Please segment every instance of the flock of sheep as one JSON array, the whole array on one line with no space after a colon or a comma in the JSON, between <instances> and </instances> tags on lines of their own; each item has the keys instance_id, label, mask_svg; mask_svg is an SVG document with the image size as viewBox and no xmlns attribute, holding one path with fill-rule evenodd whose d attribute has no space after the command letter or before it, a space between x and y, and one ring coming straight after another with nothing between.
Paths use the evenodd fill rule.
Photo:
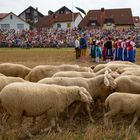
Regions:
<instances>
[{"instance_id":1,"label":"flock of sheep","mask_svg":"<svg viewBox=\"0 0 140 140\"><path fill-rule=\"evenodd\" d=\"M50 125L43 131L50 131L54 128L61 133L61 128L59 127L58 118L60 113L69 113L69 109L72 104L72 114L70 114L70 120L72 120L75 116L81 109L86 111L88 114L90 122L94 122L94 118L92 116L91 109L92 111L96 102L99 108L100 105L106 112L104 115L104 123L106 127L112 127L112 119L121 112L125 114L133 114L134 116L133 120L129 128L128 133L131 130L138 119L140 115L140 66L130 62L113 61L106 64L100 64L96 66L86 67L81 67L77 65L61 65L57 66L51 65L40 65L33 68L32 69L20 64L4 63L0 64L0 112L2 115L1 121L3 128L5 123L7 123L8 119L11 118L19 125L21 126L23 118L23 116L32 117L34 125L36 122L36 117L40 116L44 116L50 120ZM31 136L31 132L27 132L30 136Z\"/></svg>"}]
</instances>

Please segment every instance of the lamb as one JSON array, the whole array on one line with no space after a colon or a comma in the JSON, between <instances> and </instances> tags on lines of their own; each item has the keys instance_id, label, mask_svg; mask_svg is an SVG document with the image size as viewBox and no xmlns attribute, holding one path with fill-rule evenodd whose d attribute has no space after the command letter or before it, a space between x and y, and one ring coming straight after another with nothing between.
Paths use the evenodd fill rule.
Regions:
<instances>
[{"instance_id":1,"label":"lamb","mask_svg":"<svg viewBox=\"0 0 140 140\"><path fill-rule=\"evenodd\" d=\"M20 64L7 63L3 63L1 64L0 65L0 73L4 74L6 76L20 77L24 79L26 75L30 72L31 69L25 66Z\"/></svg>"},{"instance_id":2,"label":"lamb","mask_svg":"<svg viewBox=\"0 0 140 140\"><path fill-rule=\"evenodd\" d=\"M104 123L106 127L109 127L109 124L112 128L112 118L117 115L121 112L124 114L134 114L133 120L130 126L129 125L128 134L140 116L140 96L139 94L135 94L125 93L115 92L108 96L106 100L105 101L105 106L108 111L109 112L105 113L104 118Z\"/></svg>"},{"instance_id":3,"label":"lamb","mask_svg":"<svg viewBox=\"0 0 140 140\"><path fill-rule=\"evenodd\" d=\"M44 78L48 77L52 77L56 72L63 71L78 71L83 72L81 71L90 72L93 70L91 68L87 67L80 67L73 65L69 66L71 65L67 65L53 66L49 66L41 65L43 66L38 66L34 67L31 71L26 77L25 79L32 82L36 82Z\"/></svg>"},{"instance_id":4,"label":"lamb","mask_svg":"<svg viewBox=\"0 0 140 140\"><path fill-rule=\"evenodd\" d=\"M51 130L55 126L59 132L60 130L59 126L56 121L60 112L62 112L71 104L76 101L80 101L89 104L92 102L92 98L86 89L82 87L75 86L67 87L55 85L48 85L36 83L20 83L16 82L18 83L13 83L8 85L1 91L0 96L2 106L6 109L8 115L12 116L13 119L17 120L18 124L22 124L22 116L24 115L28 117L36 117L41 115L46 114L47 117L50 118L51 126L47 128L47 130Z\"/></svg>"},{"instance_id":5,"label":"lamb","mask_svg":"<svg viewBox=\"0 0 140 140\"><path fill-rule=\"evenodd\" d=\"M96 76L95 73L88 72L84 72L70 71L61 71L56 73L51 77L80 77L87 78L91 78Z\"/></svg>"}]
</instances>

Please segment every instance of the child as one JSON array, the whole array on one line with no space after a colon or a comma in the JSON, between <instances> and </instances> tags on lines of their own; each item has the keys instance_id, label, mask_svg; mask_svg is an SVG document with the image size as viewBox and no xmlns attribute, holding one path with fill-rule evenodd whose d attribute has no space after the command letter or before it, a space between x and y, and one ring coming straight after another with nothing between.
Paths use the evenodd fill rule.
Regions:
<instances>
[{"instance_id":1,"label":"child","mask_svg":"<svg viewBox=\"0 0 140 140\"><path fill-rule=\"evenodd\" d=\"M101 48L99 47L99 43L101 42L97 41L92 44L94 44L91 49L91 57L94 58L96 63L99 63L100 62L101 54Z\"/></svg>"}]
</instances>

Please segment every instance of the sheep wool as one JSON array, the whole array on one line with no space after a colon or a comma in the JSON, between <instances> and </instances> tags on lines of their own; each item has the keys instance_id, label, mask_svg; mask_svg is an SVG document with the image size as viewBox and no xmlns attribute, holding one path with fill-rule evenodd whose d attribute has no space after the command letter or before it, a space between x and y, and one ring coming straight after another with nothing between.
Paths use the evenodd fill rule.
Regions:
<instances>
[{"instance_id":1,"label":"sheep wool","mask_svg":"<svg viewBox=\"0 0 140 140\"><path fill-rule=\"evenodd\" d=\"M59 113L64 111L64 109L68 107L72 102L79 101L84 102L88 104L90 104L92 100L92 98L86 89L75 86L70 87L66 87L54 85L47 85L36 83L13 83L8 85L1 91L0 96L1 102L3 107L7 110L8 114L20 122L22 121L22 115L24 114L25 116L34 117L39 116L45 114L49 117L51 118L51 122L54 121L51 125L55 123L56 118Z\"/></svg>"}]
</instances>

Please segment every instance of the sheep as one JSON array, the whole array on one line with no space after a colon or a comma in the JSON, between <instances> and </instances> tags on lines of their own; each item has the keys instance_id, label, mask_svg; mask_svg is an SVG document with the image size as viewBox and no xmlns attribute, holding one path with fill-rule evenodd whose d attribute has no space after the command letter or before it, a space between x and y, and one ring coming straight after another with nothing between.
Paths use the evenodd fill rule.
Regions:
<instances>
[{"instance_id":1,"label":"sheep","mask_svg":"<svg viewBox=\"0 0 140 140\"><path fill-rule=\"evenodd\" d=\"M105 106L108 111L109 112L105 113L104 118L104 123L106 127L107 127L111 126L112 128L112 118L117 115L121 112L124 114L134 114L133 120L130 126L129 125L128 134L140 116L140 96L139 94L135 94L125 93L115 92L108 96L106 100L105 101Z\"/></svg>"},{"instance_id":2,"label":"sheep","mask_svg":"<svg viewBox=\"0 0 140 140\"><path fill-rule=\"evenodd\" d=\"M26 75L30 72L31 69L25 66L20 64L7 63L3 63L1 64L0 65L0 73L4 74L6 76L20 77L24 79Z\"/></svg>"},{"instance_id":3,"label":"sheep","mask_svg":"<svg viewBox=\"0 0 140 140\"><path fill-rule=\"evenodd\" d=\"M96 76L95 73L88 72L84 72L70 71L61 71L56 73L51 77L80 77L87 78L91 78Z\"/></svg>"},{"instance_id":4,"label":"sheep","mask_svg":"<svg viewBox=\"0 0 140 140\"><path fill-rule=\"evenodd\" d=\"M104 81L104 75L100 75L98 76L97 76L93 78L88 79L79 77L75 78L59 77L49 78L45 78L39 81L38 82L38 83L47 84L53 84L65 86L72 86L77 85L75 86L83 87L87 89L91 95L93 99L93 100L97 101L95 100L101 100L99 101L104 102L106 98L109 94L113 92L111 88L110 90L110 87L106 87ZM78 111L74 111L74 113L73 113L71 118L69 119L72 120L75 115L77 112ZM91 122L94 122L94 120L92 119L90 114L88 114Z\"/></svg>"},{"instance_id":5,"label":"sheep","mask_svg":"<svg viewBox=\"0 0 140 140\"><path fill-rule=\"evenodd\" d=\"M4 74L0 73L0 76L6 76Z\"/></svg>"},{"instance_id":6,"label":"sheep","mask_svg":"<svg viewBox=\"0 0 140 140\"><path fill-rule=\"evenodd\" d=\"M122 76L127 75L131 75L140 76L140 68L139 70L135 69L134 70L128 71L123 72L121 75Z\"/></svg>"},{"instance_id":7,"label":"sheep","mask_svg":"<svg viewBox=\"0 0 140 140\"><path fill-rule=\"evenodd\" d=\"M138 94L140 93L140 85L139 87L140 82L140 78L139 76L131 75L123 76L119 76L119 77L115 79L109 74L107 75L105 75L105 77L104 81L106 86L111 88L114 92L122 92Z\"/></svg>"},{"instance_id":8,"label":"sheep","mask_svg":"<svg viewBox=\"0 0 140 140\"><path fill-rule=\"evenodd\" d=\"M45 66L41 65L43 66L38 66L34 67L26 77L25 79L32 82L36 82L44 78L48 77L52 77L56 72L63 71L78 71L83 72L81 71L90 72L93 70L91 68L87 67L80 67L73 65L69 66L71 65L66 65L54 66L50 66L46 65L48 66L43 65Z\"/></svg>"},{"instance_id":9,"label":"sheep","mask_svg":"<svg viewBox=\"0 0 140 140\"><path fill-rule=\"evenodd\" d=\"M9 77L5 76L0 76L0 91L7 85L11 83L18 82L27 82L27 81L19 77L13 77L7 76Z\"/></svg>"},{"instance_id":10,"label":"sheep","mask_svg":"<svg viewBox=\"0 0 140 140\"><path fill-rule=\"evenodd\" d=\"M69 105L76 101L80 101L89 104L92 102L92 98L86 89L82 87L75 86L67 87L55 85L48 85L36 83L30 83L32 82L26 83L20 83L16 82L18 83L13 83L8 85L1 91L0 95L1 103L3 107L7 112L7 115L11 116L13 119L17 120L18 124L22 124L22 116L24 115L27 117L36 117L45 114L51 121L51 126L47 128L47 130L51 130L55 126L59 132L60 130L59 126L56 121L59 114L60 113L64 111Z\"/></svg>"},{"instance_id":11,"label":"sheep","mask_svg":"<svg viewBox=\"0 0 140 140\"><path fill-rule=\"evenodd\" d=\"M47 78L41 79L43 80L38 81L38 83L45 84L54 84L64 86L72 86L76 85L77 86L86 88L89 92L93 98L101 98L102 101L105 101L106 97L108 96L110 92L110 88L106 87L104 81L105 75L103 74L104 75L100 75L92 78L86 79L88 78L76 77L77 78L61 77Z\"/></svg>"},{"instance_id":12,"label":"sheep","mask_svg":"<svg viewBox=\"0 0 140 140\"><path fill-rule=\"evenodd\" d=\"M127 62L124 62L120 63L120 61L115 61L105 64L100 64L96 66L93 70L93 72L96 72L94 73L98 72L103 69L108 68L113 69L111 70L116 70L122 68L128 67L132 67L133 69L133 67L138 68L140 68L139 66L130 62L131 63Z\"/></svg>"},{"instance_id":13,"label":"sheep","mask_svg":"<svg viewBox=\"0 0 140 140\"><path fill-rule=\"evenodd\" d=\"M131 69L140 69L140 66L136 65L128 65L118 64L112 65L114 64L109 64L111 65L108 65L104 68L96 72L95 74L98 75L105 73L106 70L111 69L113 71L118 71L116 72L121 73L119 71L122 69L128 69L126 68Z\"/></svg>"}]
</instances>

